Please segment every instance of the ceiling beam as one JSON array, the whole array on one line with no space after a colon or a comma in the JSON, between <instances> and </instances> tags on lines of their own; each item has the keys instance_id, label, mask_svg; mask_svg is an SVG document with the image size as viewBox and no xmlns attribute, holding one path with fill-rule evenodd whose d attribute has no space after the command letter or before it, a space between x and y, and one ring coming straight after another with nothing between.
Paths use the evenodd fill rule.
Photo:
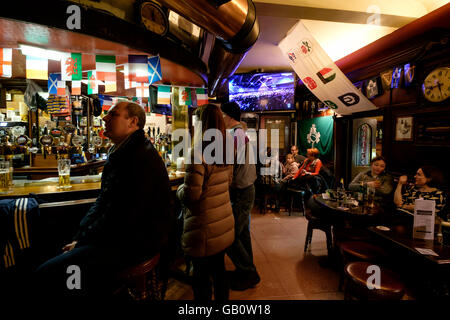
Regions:
<instances>
[{"instance_id":1,"label":"ceiling beam","mask_svg":"<svg viewBox=\"0 0 450 320\"><path fill-rule=\"evenodd\" d=\"M309 7L304 6L284 5L257 2L255 3L257 16L267 16L285 18L304 19L347 23L362 24L366 24L375 13L372 13L357 11L330 9ZM380 26L392 27L399 28L415 20L415 17L408 17L384 14L379 14L380 22Z\"/></svg>"}]
</instances>

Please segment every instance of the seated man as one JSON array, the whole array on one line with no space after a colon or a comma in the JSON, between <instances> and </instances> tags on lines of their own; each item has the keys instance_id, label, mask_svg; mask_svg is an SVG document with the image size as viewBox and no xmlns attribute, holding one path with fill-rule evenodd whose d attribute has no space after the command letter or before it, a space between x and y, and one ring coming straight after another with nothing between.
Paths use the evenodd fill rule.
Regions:
<instances>
[{"instance_id":1,"label":"seated man","mask_svg":"<svg viewBox=\"0 0 450 320\"><path fill-rule=\"evenodd\" d=\"M82 220L74 241L63 247L63 253L41 265L36 272L36 294L46 294L58 297L65 296L108 296L114 287L114 275L119 271L148 259L157 254L166 243L169 226L171 222L170 189L167 171L159 154L145 135L143 130L146 119L145 112L141 106L130 102L121 102L111 108L107 115L103 118L105 122L105 135L114 143L103 171L100 194L94 204ZM79 271L80 283L70 288L68 278L75 269Z\"/></svg>"},{"instance_id":2,"label":"seated man","mask_svg":"<svg viewBox=\"0 0 450 320\"><path fill-rule=\"evenodd\" d=\"M294 160L297 164L299 168L303 163L306 158L305 156L298 154L298 147L296 145L292 145L290 151L291 149L291 153L294 158Z\"/></svg>"}]
</instances>

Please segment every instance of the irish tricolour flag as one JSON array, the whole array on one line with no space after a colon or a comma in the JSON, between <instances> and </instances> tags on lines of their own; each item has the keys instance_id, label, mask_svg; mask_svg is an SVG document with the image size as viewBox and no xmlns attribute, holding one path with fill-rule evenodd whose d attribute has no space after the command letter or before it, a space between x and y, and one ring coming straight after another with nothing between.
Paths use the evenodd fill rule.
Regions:
<instances>
[{"instance_id":1,"label":"irish tricolour flag","mask_svg":"<svg viewBox=\"0 0 450 320\"><path fill-rule=\"evenodd\" d=\"M65 81L69 81L74 80L78 81L82 80L82 53L66 53L61 60L61 75L62 75L61 79Z\"/></svg>"},{"instance_id":2,"label":"irish tricolour flag","mask_svg":"<svg viewBox=\"0 0 450 320\"><path fill-rule=\"evenodd\" d=\"M160 85L159 87L158 85L157 100L157 104L170 104L170 98L171 90L171 86L166 86Z\"/></svg>"},{"instance_id":3,"label":"irish tricolour flag","mask_svg":"<svg viewBox=\"0 0 450 320\"><path fill-rule=\"evenodd\" d=\"M96 71L88 71L88 88L87 93L90 94L97 94L98 92L98 84L96 76Z\"/></svg>"},{"instance_id":4,"label":"irish tricolour flag","mask_svg":"<svg viewBox=\"0 0 450 320\"><path fill-rule=\"evenodd\" d=\"M96 65L97 79L103 81L116 81L116 58L115 56L105 55L96 55Z\"/></svg>"}]
</instances>

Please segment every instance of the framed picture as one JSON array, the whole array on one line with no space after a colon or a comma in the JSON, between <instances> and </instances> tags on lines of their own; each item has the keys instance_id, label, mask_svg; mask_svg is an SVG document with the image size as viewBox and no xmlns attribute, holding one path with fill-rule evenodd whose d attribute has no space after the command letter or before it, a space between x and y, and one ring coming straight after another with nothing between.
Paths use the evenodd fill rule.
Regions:
<instances>
[{"instance_id":1,"label":"framed picture","mask_svg":"<svg viewBox=\"0 0 450 320\"><path fill-rule=\"evenodd\" d=\"M398 141L413 141L413 118L412 116L408 116L406 117L399 117L396 119L395 136L395 140Z\"/></svg>"}]
</instances>

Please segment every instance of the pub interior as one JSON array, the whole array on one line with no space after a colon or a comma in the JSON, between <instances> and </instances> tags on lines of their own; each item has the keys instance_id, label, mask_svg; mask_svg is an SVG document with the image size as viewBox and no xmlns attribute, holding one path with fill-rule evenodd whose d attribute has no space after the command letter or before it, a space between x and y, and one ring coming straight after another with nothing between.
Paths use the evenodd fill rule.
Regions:
<instances>
[{"instance_id":1,"label":"pub interior","mask_svg":"<svg viewBox=\"0 0 450 320\"><path fill-rule=\"evenodd\" d=\"M173 132L180 130L194 135L195 110L204 104L222 105L234 101L240 107L240 120L258 153L254 196L249 223L254 263L261 277L255 284L230 290L230 300L419 300L450 296L450 211L449 207L450 151L450 4L446 1L396 1L397 5L380 0L368 6L358 2L300 1L203 0L189 1L15 1L0 13L0 256L0 291L20 299L37 267L60 252L75 234L81 221L101 193L103 169L108 162L113 143L105 133L104 117L119 102L132 101L145 109L146 122L143 130L165 164L169 181L174 222L168 237L174 247L167 262L159 254L123 270L115 295L124 299L147 300L194 300L192 288L193 267L182 246L183 206L176 194L180 186L187 183L187 154L175 154L176 144L182 142ZM225 254L225 268L233 271L234 262ZM278 170L261 174L267 165Z\"/></svg>"}]
</instances>

